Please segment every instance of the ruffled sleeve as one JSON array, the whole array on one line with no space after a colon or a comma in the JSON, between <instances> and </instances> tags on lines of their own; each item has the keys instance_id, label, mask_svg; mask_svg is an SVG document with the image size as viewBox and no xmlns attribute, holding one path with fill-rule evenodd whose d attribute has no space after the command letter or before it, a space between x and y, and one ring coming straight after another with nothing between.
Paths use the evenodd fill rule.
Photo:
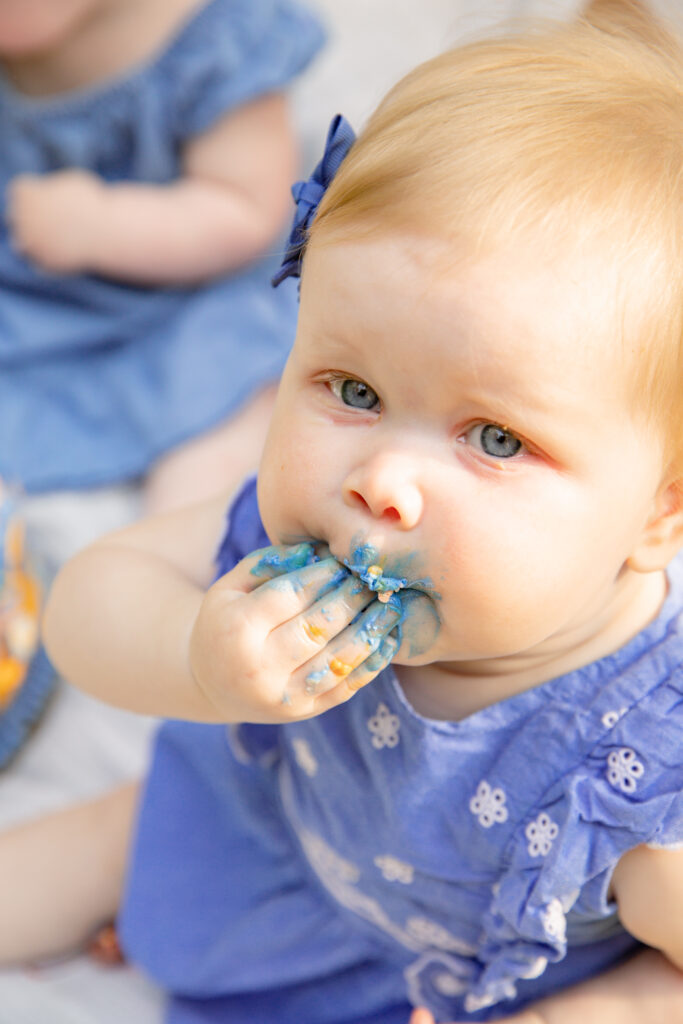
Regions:
<instances>
[{"instance_id":1,"label":"ruffled sleeve","mask_svg":"<svg viewBox=\"0 0 683 1024\"><path fill-rule=\"evenodd\" d=\"M548 965L564 958L568 942L582 942L620 930L615 904L610 901L609 888L614 867L626 852L641 844L674 849L683 843L683 767L680 754L683 731L683 654L680 642L668 649L667 658L675 668L661 667L666 678L635 706L610 708L602 713L595 741L577 766L567 775L555 781L515 830L506 855L507 867L495 888L484 921L484 940L480 953L483 969L465 1004L470 1013L515 997L517 981L538 977Z\"/></svg>"},{"instance_id":2,"label":"ruffled sleeve","mask_svg":"<svg viewBox=\"0 0 683 1024\"><path fill-rule=\"evenodd\" d=\"M171 127L179 143L206 130L225 112L261 95L284 87L303 70L323 44L324 33L317 19L295 0L211 0L168 50L159 70L163 75L172 107Z\"/></svg>"},{"instance_id":3,"label":"ruffled sleeve","mask_svg":"<svg viewBox=\"0 0 683 1024\"><path fill-rule=\"evenodd\" d=\"M226 515L224 534L220 541L214 560L217 578L230 570L249 553L269 545L270 541L262 524L258 510L256 476L247 479L232 501Z\"/></svg>"},{"instance_id":4,"label":"ruffled sleeve","mask_svg":"<svg viewBox=\"0 0 683 1024\"><path fill-rule=\"evenodd\" d=\"M229 571L243 558L253 551L271 544L258 513L256 476L247 479L232 501L226 515L225 530L214 559L217 578ZM268 767L279 750L279 725L239 723L227 726L226 731L232 753L239 763L248 764L257 761Z\"/></svg>"}]
</instances>

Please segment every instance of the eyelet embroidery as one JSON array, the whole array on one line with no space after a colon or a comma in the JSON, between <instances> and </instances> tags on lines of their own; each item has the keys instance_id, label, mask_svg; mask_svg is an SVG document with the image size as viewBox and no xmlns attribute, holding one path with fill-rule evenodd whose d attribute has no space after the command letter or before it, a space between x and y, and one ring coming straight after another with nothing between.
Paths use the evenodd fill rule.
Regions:
<instances>
[{"instance_id":1,"label":"eyelet embroidery","mask_svg":"<svg viewBox=\"0 0 683 1024\"><path fill-rule=\"evenodd\" d=\"M622 748L617 751L612 751L607 758L607 780L613 788L618 789L625 793L633 793L637 786L637 780L644 775L644 765L636 759L636 752L630 748Z\"/></svg>"},{"instance_id":2,"label":"eyelet embroidery","mask_svg":"<svg viewBox=\"0 0 683 1024\"><path fill-rule=\"evenodd\" d=\"M426 951L415 961L403 970L406 981L409 1001L416 1005L431 1003L435 994L452 998L464 994L472 983L476 972L476 966L473 960L460 959L443 952Z\"/></svg>"},{"instance_id":3,"label":"eyelet embroidery","mask_svg":"<svg viewBox=\"0 0 683 1024\"><path fill-rule=\"evenodd\" d=\"M300 768L311 778L317 774L318 768L318 762L313 754L308 741L302 738L293 738L292 744L296 761Z\"/></svg>"},{"instance_id":4,"label":"eyelet embroidery","mask_svg":"<svg viewBox=\"0 0 683 1024\"><path fill-rule=\"evenodd\" d=\"M302 832L300 837L305 844L306 853L317 872L323 879L328 887L332 888L335 882L347 885L354 885L359 881L361 872L357 866L340 855L334 850L320 837L308 832Z\"/></svg>"},{"instance_id":5,"label":"eyelet embroidery","mask_svg":"<svg viewBox=\"0 0 683 1024\"><path fill-rule=\"evenodd\" d=\"M398 882L407 885L413 882L414 870L413 866L390 855L382 855L374 858L374 863L379 869L386 880L392 882Z\"/></svg>"},{"instance_id":6,"label":"eyelet embroidery","mask_svg":"<svg viewBox=\"0 0 683 1024\"><path fill-rule=\"evenodd\" d=\"M423 946L437 949L467 957L473 956L476 952L476 947L458 938L441 925L427 918L417 917L411 917L406 922L405 926L407 933Z\"/></svg>"},{"instance_id":7,"label":"eyelet embroidery","mask_svg":"<svg viewBox=\"0 0 683 1024\"><path fill-rule=\"evenodd\" d=\"M226 726L226 732L230 748L235 759L239 764L248 765L254 760L244 745L240 733L240 723L231 723Z\"/></svg>"},{"instance_id":8,"label":"eyelet embroidery","mask_svg":"<svg viewBox=\"0 0 683 1024\"><path fill-rule=\"evenodd\" d=\"M374 716L368 719L367 724L368 728L373 735L371 742L376 749L381 749L385 747L393 748L399 743L399 737L400 721L398 715L392 714L385 703L379 702Z\"/></svg>"},{"instance_id":9,"label":"eyelet embroidery","mask_svg":"<svg viewBox=\"0 0 683 1024\"><path fill-rule=\"evenodd\" d=\"M528 852L532 857L546 856L551 849L553 841L557 837L559 830L557 824L543 811L534 821L527 825L525 832L528 841Z\"/></svg>"},{"instance_id":10,"label":"eyelet embroidery","mask_svg":"<svg viewBox=\"0 0 683 1024\"><path fill-rule=\"evenodd\" d=\"M550 937L558 940L564 942L566 934L566 919L562 904L559 898L553 898L547 905L541 916L546 934Z\"/></svg>"},{"instance_id":11,"label":"eyelet embroidery","mask_svg":"<svg viewBox=\"0 0 683 1024\"><path fill-rule=\"evenodd\" d=\"M520 977L526 980L532 980L541 976L548 966L548 958L539 955L520 975Z\"/></svg>"},{"instance_id":12,"label":"eyelet embroidery","mask_svg":"<svg viewBox=\"0 0 683 1024\"><path fill-rule=\"evenodd\" d=\"M434 976L433 983L435 988L442 994L451 997L459 996L465 989L465 983L451 974L445 971Z\"/></svg>"},{"instance_id":13,"label":"eyelet embroidery","mask_svg":"<svg viewBox=\"0 0 683 1024\"><path fill-rule=\"evenodd\" d=\"M464 1006L466 1012L473 1013L491 1006L495 1004L498 1000L494 997L488 994L480 995L480 996L470 993L465 997Z\"/></svg>"},{"instance_id":14,"label":"eyelet embroidery","mask_svg":"<svg viewBox=\"0 0 683 1024\"><path fill-rule=\"evenodd\" d=\"M627 707L623 707L617 710L608 711L603 715L601 720L603 725L607 728L612 728L627 711Z\"/></svg>"},{"instance_id":15,"label":"eyelet embroidery","mask_svg":"<svg viewBox=\"0 0 683 1024\"><path fill-rule=\"evenodd\" d=\"M489 828L495 823L502 823L508 819L508 811L505 806L506 796L503 790L498 787L492 789L490 785L485 779L479 783L476 794L470 801L469 806L470 811L476 816L480 825L485 828Z\"/></svg>"},{"instance_id":16,"label":"eyelet embroidery","mask_svg":"<svg viewBox=\"0 0 683 1024\"><path fill-rule=\"evenodd\" d=\"M512 981L508 980L503 980L501 984L500 992L496 995L484 992L481 996L470 992L465 998L464 1005L467 1012L472 1013L482 1009L488 1008L505 999L511 999L515 997L517 993L516 987Z\"/></svg>"}]
</instances>

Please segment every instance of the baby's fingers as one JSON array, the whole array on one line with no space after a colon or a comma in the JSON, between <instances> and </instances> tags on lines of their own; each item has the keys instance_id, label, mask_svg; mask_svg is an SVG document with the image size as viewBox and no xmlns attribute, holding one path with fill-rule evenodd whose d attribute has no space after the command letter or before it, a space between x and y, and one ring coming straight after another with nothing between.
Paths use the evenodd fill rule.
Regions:
<instances>
[{"instance_id":1,"label":"baby's fingers","mask_svg":"<svg viewBox=\"0 0 683 1024\"><path fill-rule=\"evenodd\" d=\"M375 600L374 595L355 577L337 563L338 573L325 588L318 588L319 599L305 608L303 612L282 625L270 636L280 652L280 663L289 666L290 673L305 664L348 626L365 607Z\"/></svg>"},{"instance_id":2,"label":"baby's fingers","mask_svg":"<svg viewBox=\"0 0 683 1024\"><path fill-rule=\"evenodd\" d=\"M425 1008L416 1008L411 1015L409 1024L434 1024L434 1019L432 1014Z\"/></svg>"},{"instance_id":3,"label":"baby's fingers","mask_svg":"<svg viewBox=\"0 0 683 1024\"><path fill-rule=\"evenodd\" d=\"M306 565L312 549L310 545L301 545L294 549L268 549L265 559L251 556L213 585L217 598L224 594L229 603L238 598L241 617L250 623L250 631L264 641L273 633L278 653L276 661L288 675L312 656L326 640L315 639L323 636L323 629L329 629L328 637L340 631L373 596L332 557ZM300 618L326 595L329 606L324 606L330 624L324 621L320 610L307 621ZM333 617L330 609L346 609L348 605L351 610L339 627L330 626ZM260 574L280 571L284 563L287 571L263 582ZM355 593L364 595L360 603L353 597ZM291 569L297 562L304 567ZM254 587L254 578L260 580ZM251 573L255 566L258 574ZM292 638L296 635L298 643Z\"/></svg>"},{"instance_id":4,"label":"baby's fingers","mask_svg":"<svg viewBox=\"0 0 683 1024\"><path fill-rule=\"evenodd\" d=\"M329 556L324 559L320 558L313 543L304 542L296 545L286 546L274 546L256 550L244 558L220 578L214 586L221 590L247 594L263 588L271 581L286 578L290 579L283 589L296 589L298 585L298 573L311 567L323 566L323 562L327 562L329 567L333 561L336 571L343 568ZM322 575L326 574L328 569L322 568Z\"/></svg>"},{"instance_id":5,"label":"baby's fingers","mask_svg":"<svg viewBox=\"0 0 683 1024\"><path fill-rule=\"evenodd\" d=\"M400 612L391 606L375 600L361 615L327 646L323 654L311 660L304 668L304 691L310 695L335 694L336 699L324 702L330 706L346 698L377 675L391 659L398 645L396 639L387 637L400 620ZM344 681L343 689L337 692L337 687Z\"/></svg>"},{"instance_id":6,"label":"baby's fingers","mask_svg":"<svg viewBox=\"0 0 683 1024\"><path fill-rule=\"evenodd\" d=\"M232 571L231 575L239 570L239 578L243 580L243 586L239 588L249 592L259 587L268 580L300 570L319 561L312 543L304 542L299 544L288 546L282 545L269 547L257 550L242 560Z\"/></svg>"},{"instance_id":7,"label":"baby's fingers","mask_svg":"<svg viewBox=\"0 0 683 1024\"><path fill-rule=\"evenodd\" d=\"M399 639L393 635L387 634L382 640L377 650L373 652L355 669L334 688L321 696L316 703L316 713L319 714L346 701L360 689L375 679L380 672L389 665L400 645Z\"/></svg>"}]
</instances>

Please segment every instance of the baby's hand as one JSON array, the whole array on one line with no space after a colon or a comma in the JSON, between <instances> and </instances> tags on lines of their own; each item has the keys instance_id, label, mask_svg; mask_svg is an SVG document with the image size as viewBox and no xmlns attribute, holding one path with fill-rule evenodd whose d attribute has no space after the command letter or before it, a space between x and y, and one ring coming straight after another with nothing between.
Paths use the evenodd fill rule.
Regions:
<instances>
[{"instance_id":1,"label":"baby's hand","mask_svg":"<svg viewBox=\"0 0 683 1024\"><path fill-rule=\"evenodd\" d=\"M14 246L23 255L47 271L65 274L82 272L90 268L92 251L97 238L99 212L105 185L94 175L76 168L38 176L32 175L19 175L9 183L7 197L7 216Z\"/></svg>"},{"instance_id":2,"label":"baby's hand","mask_svg":"<svg viewBox=\"0 0 683 1024\"><path fill-rule=\"evenodd\" d=\"M400 612L383 603L331 556L313 563L315 553L311 543L287 548L269 548L247 557L206 592L190 638L190 669L203 694L224 720L270 723L310 718L338 705L371 680L389 663L398 646L398 639L389 635L400 619Z\"/></svg>"}]
</instances>

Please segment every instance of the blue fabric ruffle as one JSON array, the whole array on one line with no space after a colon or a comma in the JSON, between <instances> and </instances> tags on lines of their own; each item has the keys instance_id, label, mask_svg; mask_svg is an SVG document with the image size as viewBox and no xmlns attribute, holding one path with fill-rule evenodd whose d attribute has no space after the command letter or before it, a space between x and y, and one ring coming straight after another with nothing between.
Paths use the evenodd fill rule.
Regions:
<instances>
[{"instance_id":1,"label":"blue fabric ruffle","mask_svg":"<svg viewBox=\"0 0 683 1024\"><path fill-rule=\"evenodd\" d=\"M352 128L342 115L336 115L329 128L324 150L323 156L308 180L297 182L292 189L296 209L285 255L281 267L272 280L273 286L277 286L288 277L300 277L303 257L307 241L307 234L322 198L355 140L355 135Z\"/></svg>"}]
</instances>

